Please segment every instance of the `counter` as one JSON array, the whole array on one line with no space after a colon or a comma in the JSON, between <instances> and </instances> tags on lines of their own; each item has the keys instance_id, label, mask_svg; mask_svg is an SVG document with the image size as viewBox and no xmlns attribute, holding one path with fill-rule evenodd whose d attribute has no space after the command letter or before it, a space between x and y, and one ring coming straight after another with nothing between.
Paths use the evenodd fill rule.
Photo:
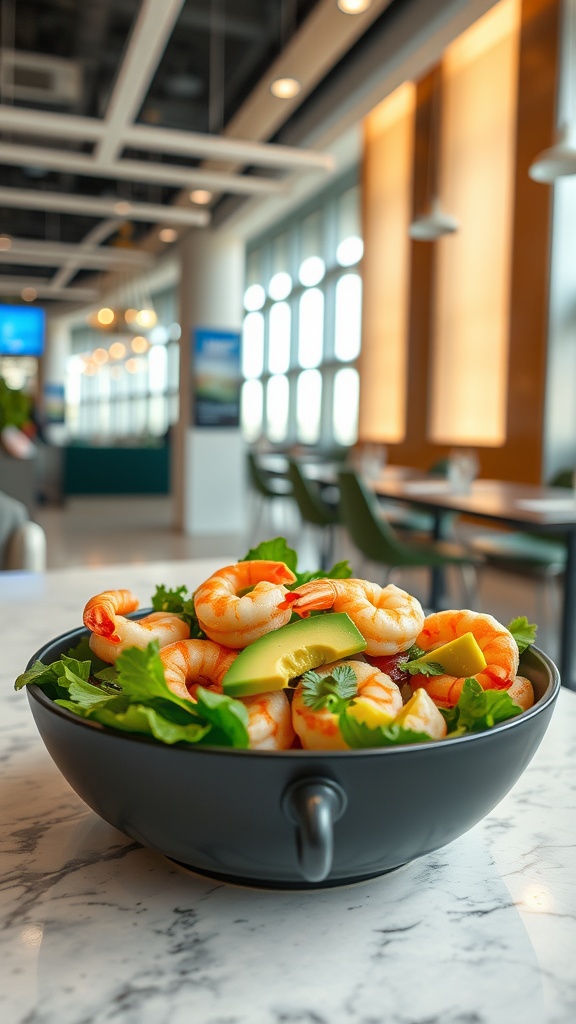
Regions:
<instances>
[{"instance_id":1,"label":"counter","mask_svg":"<svg viewBox=\"0 0 576 1024\"><path fill-rule=\"evenodd\" d=\"M1 840L0 1019L6 1024L374 1024L570 1024L576 1019L576 694L563 688L547 734L530 766L507 797L474 829L448 846L384 877L344 887L311 891L272 891L224 884L183 869L114 830L82 803L53 765L36 731L25 694L13 691L13 680L44 641L80 624L82 606L91 595L108 587L131 587L147 605L156 584L195 586L217 566L213 560L53 571L41 576L0 572L0 604L4 634L0 694L2 782L0 789Z\"/></svg>"}]
</instances>

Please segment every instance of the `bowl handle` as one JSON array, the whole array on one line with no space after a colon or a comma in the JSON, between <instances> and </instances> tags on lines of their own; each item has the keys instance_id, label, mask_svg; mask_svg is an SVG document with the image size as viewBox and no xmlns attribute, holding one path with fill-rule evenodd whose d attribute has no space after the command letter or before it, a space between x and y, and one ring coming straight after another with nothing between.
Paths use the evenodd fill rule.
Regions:
<instances>
[{"instance_id":1,"label":"bowl handle","mask_svg":"<svg viewBox=\"0 0 576 1024\"><path fill-rule=\"evenodd\" d=\"M347 801L345 792L339 784L324 778L308 778L297 780L288 786L282 797L282 805L285 815L297 825L297 846L299 867L305 880L309 882L321 882L330 874L333 857L333 823L339 819L344 812Z\"/></svg>"}]
</instances>

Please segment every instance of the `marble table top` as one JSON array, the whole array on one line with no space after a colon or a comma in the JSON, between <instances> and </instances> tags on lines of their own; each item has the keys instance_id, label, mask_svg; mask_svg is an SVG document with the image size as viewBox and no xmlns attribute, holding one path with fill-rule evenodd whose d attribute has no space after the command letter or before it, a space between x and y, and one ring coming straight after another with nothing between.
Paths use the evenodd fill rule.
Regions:
<instances>
[{"instance_id":1,"label":"marble table top","mask_svg":"<svg viewBox=\"0 0 576 1024\"><path fill-rule=\"evenodd\" d=\"M157 583L194 586L217 566L211 561L53 571L41 576L0 572L2 637L0 739L1 776L0 791L0 1019L6 1024L345 1024L571 1024L576 1018L576 693L562 690L549 730L531 764L508 796L481 823L452 844L387 876L345 887L310 891L257 890L205 878L177 866L113 829L82 803L57 770L37 734L25 695L13 691L13 680L44 641L80 624L81 608L89 596L107 587L128 586L147 604Z\"/></svg>"}]
</instances>

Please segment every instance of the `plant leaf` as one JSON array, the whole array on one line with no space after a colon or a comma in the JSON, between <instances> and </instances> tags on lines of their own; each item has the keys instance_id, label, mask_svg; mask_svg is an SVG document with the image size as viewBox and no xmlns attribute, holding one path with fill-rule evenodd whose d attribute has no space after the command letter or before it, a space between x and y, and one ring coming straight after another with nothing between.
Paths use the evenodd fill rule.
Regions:
<instances>
[{"instance_id":1,"label":"plant leaf","mask_svg":"<svg viewBox=\"0 0 576 1024\"><path fill-rule=\"evenodd\" d=\"M508 624L507 628L513 636L516 641L518 648L520 654L535 642L537 630L537 624L530 624L526 616L521 616L514 619Z\"/></svg>"},{"instance_id":2,"label":"plant leaf","mask_svg":"<svg viewBox=\"0 0 576 1024\"><path fill-rule=\"evenodd\" d=\"M370 727L365 723L347 714L345 710L340 714L339 721L340 731L347 745L353 749L392 746L427 742L431 742L431 736L424 732L417 732L406 728L394 722L386 726Z\"/></svg>"}]
</instances>

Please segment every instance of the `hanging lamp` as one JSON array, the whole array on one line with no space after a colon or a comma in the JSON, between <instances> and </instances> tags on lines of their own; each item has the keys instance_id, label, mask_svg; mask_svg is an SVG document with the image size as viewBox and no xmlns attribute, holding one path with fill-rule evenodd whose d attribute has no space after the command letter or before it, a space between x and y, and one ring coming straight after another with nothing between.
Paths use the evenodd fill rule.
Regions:
<instances>
[{"instance_id":1,"label":"hanging lamp","mask_svg":"<svg viewBox=\"0 0 576 1024\"><path fill-rule=\"evenodd\" d=\"M576 45L576 21L575 0L564 0L560 26L561 47L558 90L558 102L559 120L558 139L556 143L539 154L531 165L528 172L531 179L537 182L552 184L557 178L576 174L576 130L574 104L574 92L576 81L573 82Z\"/></svg>"},{"instance_id":2,"label":"hanging lamp","mask_svg":"<svg viewBox=\"0 0 576 1024\"><path fill-rule=\"evenodd\" d=\"M439 196L437 179L438 175L440 105L440 67L434 74L432 84L432 98L429 135L429 143L427 159L427 183L428 205L426 210L415 218L409 226L409 235L413 240L424 241L433 241L445 235L457 232L459 225L457 219L443 210Z\"/></svg>"}]
</instances>

